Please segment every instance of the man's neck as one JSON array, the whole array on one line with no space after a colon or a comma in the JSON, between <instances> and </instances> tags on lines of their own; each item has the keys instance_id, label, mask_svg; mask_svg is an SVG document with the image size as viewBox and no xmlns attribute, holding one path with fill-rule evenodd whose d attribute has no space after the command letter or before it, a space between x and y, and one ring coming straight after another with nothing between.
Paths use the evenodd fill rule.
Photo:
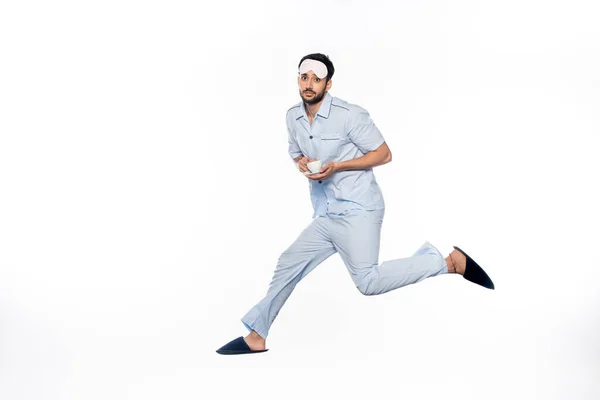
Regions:
<instances>
[{"instance_id":1,"label":"man's neck","mask_svg":"<svg viewBox=\"0 0 600 400\"><path fill-rule=\"evenodd\" d=\"M308 117L310 122L312 123L312 122L316 116L317 112L318 112L321 105L325 98L325 95L318 103L312 104L307 104L305 101L304 104L307 116Z\"/></svg>"}]
</instances>

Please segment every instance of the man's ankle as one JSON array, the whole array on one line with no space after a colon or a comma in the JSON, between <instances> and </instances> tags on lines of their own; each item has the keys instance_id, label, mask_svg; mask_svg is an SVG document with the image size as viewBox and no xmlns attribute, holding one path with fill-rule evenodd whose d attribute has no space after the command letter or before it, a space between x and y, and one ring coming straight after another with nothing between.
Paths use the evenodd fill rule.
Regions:
<instances>
[{"instance_id":1,"label":"man's ankle","mask_svg":"<svg viewBox=\"0 0 600 400\"><path fill-rule=\"evenodd\" d=\"M457 273L455 265L450 255L449 256L445 258L445 259L447 266L448 273Z\"/></svg>"},{"instance_id":2,"label":"man's ankle","mask_svg":"<svg viewBox=\"0 0 600 400\"><path fill-rule=\"evenodd\" d=\"M264 341L266 340L259 335L259 334L254 331L251 331L248 336L248 338L254 341Z\"/></svg>"}]
</instances>

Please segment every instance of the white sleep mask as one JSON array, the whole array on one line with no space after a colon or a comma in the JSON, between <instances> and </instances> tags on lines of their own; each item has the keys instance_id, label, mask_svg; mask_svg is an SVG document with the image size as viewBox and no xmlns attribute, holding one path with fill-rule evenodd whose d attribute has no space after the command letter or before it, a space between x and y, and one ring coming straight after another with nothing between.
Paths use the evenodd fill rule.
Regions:
<instances>
[{"instance_id":1,"label":"white sleep mask","mask_svg":"<svg viewBox=\"0 0 600 400\"><path fill-rule=\"evenodd\" d=\"M325 64L319 61L311 59L305 59L299 67L299 74L305 74L311 69L318 78L322 79L326 77L328 72L327 68Z\"/></svg>"}]
</instances>

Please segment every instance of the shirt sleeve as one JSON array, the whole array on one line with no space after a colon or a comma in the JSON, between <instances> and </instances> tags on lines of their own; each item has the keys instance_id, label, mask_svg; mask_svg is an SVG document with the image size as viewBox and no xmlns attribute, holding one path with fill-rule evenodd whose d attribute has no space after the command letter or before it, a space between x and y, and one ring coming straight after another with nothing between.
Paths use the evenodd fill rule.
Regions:
<instances>
[{"instance_id":1,"label":"shirt sleeve","mask_svg":"<svg viewBox=\"0 0 600 400\"><path fill-rule=\"evenodd\" d=\"M350 113L349 139L365 154L370 151L375 150L385 142L385 139L370 117L369 113L364 109L357 107Z\"/></svg>"},{"instance_id":2,"label":"shirt sleeve","mask_svg":"<svg viewBox=\"0 0 600 400\"><path fill-rule=\"evenodd\" d=\"M288 134L288 151L291 158L294 159L299 156L303 154L302 153L292 133L291 127L290 126L289 121L286 117L286 122Z\"/></svg>"}]
</instances>

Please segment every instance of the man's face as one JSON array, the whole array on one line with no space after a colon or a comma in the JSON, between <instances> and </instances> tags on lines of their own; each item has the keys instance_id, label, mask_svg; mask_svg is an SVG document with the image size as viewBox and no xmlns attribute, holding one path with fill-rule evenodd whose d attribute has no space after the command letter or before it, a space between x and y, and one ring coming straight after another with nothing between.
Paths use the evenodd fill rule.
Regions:
<instances>
[{"instance_id":1,"label":"man's face","mask_svg":"<svg viewBox=\"0 0 600 400\"><path fill-rule=\"evenodd\" d=\"M301 97L306 104L315 104L320 102L331 87L332 81L326 82L326 78L320 79L311 70L306 73L299 75L298 79L299 91Z\"/></svg>"}]
</instances>

